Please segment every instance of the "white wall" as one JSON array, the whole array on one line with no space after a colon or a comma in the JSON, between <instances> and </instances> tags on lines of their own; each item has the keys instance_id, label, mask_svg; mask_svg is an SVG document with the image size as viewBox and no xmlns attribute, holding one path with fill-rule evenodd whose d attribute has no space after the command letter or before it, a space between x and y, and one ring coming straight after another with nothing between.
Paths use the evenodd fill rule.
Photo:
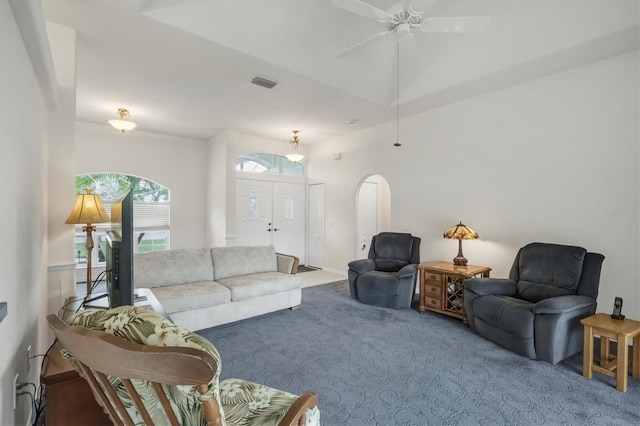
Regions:
<instances>
[{"instance_id":1,"label":"white wall","mask_svg":"<svg viewBox=\"0 0 640 426\"><path fill-rule=\"evenodd\" d=\"M8 315L0 324L0 425L27 424L31 400L26 396L20 397L17 411L13 411L12 402L14 392L12 384L16 373L20 374L19 381L38 383L39 363L32 362L31 368L27 369L26 347L32 345L34 352L43 350L38 344L38 327L43 319L42 314L46 309L47 223L47 120L48 112L40 85L24 44L11 8L6 0L0 0L0 57L4 58L0 71L0 197L2 204L0 211L0 272L0 302L8 302Z\"/></svg>"},{"instance_id":2,"label":"white wall","mask_svg":"<svg viewBox=\"0 0 640 426\"><path fill-rule=\"evenodd\" d=\"M164 185L170 189L171 213L171 231L170 244L172 249L205 247L205 234L207 145L205 141L151 133L139 128L122 134L108 124L102 125L90 123L78 122L76 133L76 174L106 172L122 173L143 177Z\"/></svg>"},{"instance_id":3,"label":"white wall","mask_svg":"<svg viewBox=\"0 0 640 426\"><path fill-rule=\"evenodd\" d=\"M481 240L463 242L464 253L471 264L492 266L492 276L506 277L518 247L533 241L579 245L605 255L600 290L599 311L611 311L614 296L624 297L626 315L640 319L639 261L639 170L638 97L639 87L638 52L633 52L402 119L400 139L403 146L395 149L394 121L313 146L308 161L307 177L325 181L327 221L325 260L328 268L345 270L353 250L355 190L361 179L370 174L380 174L388 180L391 190L392 230L407 230L422 238L421 258L451 260L457 253L457 242L442 239L442 231L461 220L479 233ZM342 152L341 161L334 160L334 152Z\"/></svg>"}]
</instances>

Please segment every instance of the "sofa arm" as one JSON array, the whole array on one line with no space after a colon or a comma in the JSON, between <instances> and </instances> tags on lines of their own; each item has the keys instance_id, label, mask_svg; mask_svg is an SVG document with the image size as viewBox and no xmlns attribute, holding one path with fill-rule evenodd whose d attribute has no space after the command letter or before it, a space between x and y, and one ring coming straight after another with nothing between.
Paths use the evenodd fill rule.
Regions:
<instances>
[{"instance_id":1,"label":"sofa arm","mask_svg":"<svg viewBox=\"0 0 640 426\"><path fill-rule=\"evenodd\" d=\"M472 278L464 280L465 289L474 293L479 296L494 295L498 295L515 296L517 288L515 281L509 279L487 278Z\"/></svg>"},{"instance_id":2,"label":"sofa arm","mask_svg":"<svg viewBox=\"0 0 640 426\"><path fill-rule=\"evenodd\" d=\"M299 263L299 259L295 256L278 253L276 253L277 263L277 268L278 272L290 274L296 274Z\"/></svg>"},{"instance_id":3,"label":"sofa arm","mask_svg":"<svg viewBox=\"0 0 640 426\"><path fill-rule=\"evenodd\" d=\"M585 308L591 306L595 306L595 300L587 296L581 295L568 295L566 296L561 296L544 299L538 302L532 307L532 311L536 314L559 314L566 313Z\"/></svg>"},{"instance_id":4,"label":"sofa arm","mask_svg":"<svg viewBox=\"0 0 640 426\"><path fill-rule=\"evenodd\" d=\"M359 275L367 272L375 270L375 262L371 259L358 259L360 260L355 260L348 263L348 267Z\"/></svg>"}]
</instances>

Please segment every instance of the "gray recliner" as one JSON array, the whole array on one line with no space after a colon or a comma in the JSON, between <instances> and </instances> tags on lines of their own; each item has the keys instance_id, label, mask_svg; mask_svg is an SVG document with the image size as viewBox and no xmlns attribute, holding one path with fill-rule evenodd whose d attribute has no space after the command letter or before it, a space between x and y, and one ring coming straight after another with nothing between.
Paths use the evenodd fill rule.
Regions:
<instances>
[{"instance_id":1,"label":"gray recliner","mask_svg":"<svg viewBox=\"0 0 640 426\"><path fill-rule=\"evenodd\" d=\"M349 268L348 275L351 297L363 303L378 306L398 309L403 308L410 308L414 296L417 271L417 265L420 261L420 238L404 233L382 232L372 238L368 258L353 261L348 264Z\"/></svg>"},{"instance_id":2,"label":"gray recliner","mask_svg":"<svg viewBox=\"0 0 640 426\"><path fill-rule=\"evenodd\" d=\"M543 360L555 364L581 351L583 347L583 329L579 320L595 313L603 255L589 252L581 247L541 243L531 243L520 249L513 264L508 279L474 278L465 281L464 304L469 326L481 336L526 357Z\"/></svg>"}]
</instances>

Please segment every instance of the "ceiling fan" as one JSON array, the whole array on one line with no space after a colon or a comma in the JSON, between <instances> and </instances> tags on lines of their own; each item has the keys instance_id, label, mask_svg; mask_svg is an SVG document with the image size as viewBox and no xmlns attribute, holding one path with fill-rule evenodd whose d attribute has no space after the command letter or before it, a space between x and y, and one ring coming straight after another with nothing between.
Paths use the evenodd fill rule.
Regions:
<instances>
[{"instance_id":1,"label":"ceiling fan","mask_svg":"<svg viewBox=\"0 0 640 426\"><path fill-rule=\"evenodd\" d=\"M338 53L337 57L344 57L364 47L390 35L395 34L403 50L413 50L415 45L413 29L418 28L424 32L439 33L480 33L484 31L489 21L489 17L482 16L468 17L423 17L425 11L416 11L413 7L410 0L402 0L392 6L386 11L362 0L333 0L333 5L340 8L377 21L383 24L386 29L363 40ZM428 0L421 2L426 10L434 4L436 0Z\"/></svg>"}]
</instances>

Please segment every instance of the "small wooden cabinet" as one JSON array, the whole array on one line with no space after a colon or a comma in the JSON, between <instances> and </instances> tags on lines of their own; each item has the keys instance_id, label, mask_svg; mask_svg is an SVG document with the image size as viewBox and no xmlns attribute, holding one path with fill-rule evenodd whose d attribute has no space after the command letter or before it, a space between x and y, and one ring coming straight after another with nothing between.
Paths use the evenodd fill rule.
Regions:
<instances>
[{"instance_id":1,"label":"small wooden cabinet","mask_svg":"<svg viewBox=\"0 0 640 426\"><path fill-rule=\"evenodd\" d=\"M466 322L463 299L464 293L464 280L473 277L489 277L491 268L483 266L468 265L463 267L457 266L450 262L440 261L429 261L418 264L419 276L419 288L420 292L418 310L422 312L429 310L441 313L462 319Z\"/></svg>"}]
</instances>

